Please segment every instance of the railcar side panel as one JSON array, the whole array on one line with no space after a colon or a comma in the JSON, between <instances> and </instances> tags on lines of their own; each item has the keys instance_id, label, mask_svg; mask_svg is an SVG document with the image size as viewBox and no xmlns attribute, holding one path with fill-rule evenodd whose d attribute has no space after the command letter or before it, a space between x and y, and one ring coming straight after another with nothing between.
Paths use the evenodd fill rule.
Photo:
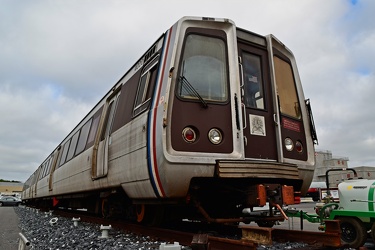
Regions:
<instances>
[{"instance_id":1,"label":"railcar side panel","mask_svg":"<svg viewBox=\"0 0 375 250\"><path fill-rule=\"evenodd\" d=\"M147 113L144 113L117 131L112 136L112 143L109 150L109 162L110 174L107 179L111 182L121 183L124 188L124 190L130 198L155 198L155 194L152 190L147 164L147 151L146 147L147 139L147 133L146 129L147 123Z\"/></svg>"},{"instance_id":2,"label":"railcar side panel","mask_svg":"<svg viewBox=\"0 0 375 250\"><path fill-rule=\"evenodd\" d=\"M85 191L92 187L91 172L91 162L92 148L89 150L87 150L80 155L80 157L76 157L71 160L63 165L56 169L54 173L53 188L52 194L55 195L76 193L78 189L80 192Z\"/></svg>"}]
</instances>

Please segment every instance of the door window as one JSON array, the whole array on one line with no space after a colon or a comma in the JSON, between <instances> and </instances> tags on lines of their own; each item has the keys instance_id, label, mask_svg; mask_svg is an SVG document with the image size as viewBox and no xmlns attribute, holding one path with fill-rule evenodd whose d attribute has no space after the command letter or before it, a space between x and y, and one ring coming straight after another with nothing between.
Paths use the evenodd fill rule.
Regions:
<instances>
[{"instance_id":1,"label":"door window","mask_svg":"<svg viewBox=\"0 0 375 250\"><path fill-rule=\"evenodd\" d=\"M247 108L251 108L264 109L264 104L263 83L261 67L261 60L260 56L247 53L243 53L243 64L244 98L244 103Z\"/></svg>"}]
</instances>

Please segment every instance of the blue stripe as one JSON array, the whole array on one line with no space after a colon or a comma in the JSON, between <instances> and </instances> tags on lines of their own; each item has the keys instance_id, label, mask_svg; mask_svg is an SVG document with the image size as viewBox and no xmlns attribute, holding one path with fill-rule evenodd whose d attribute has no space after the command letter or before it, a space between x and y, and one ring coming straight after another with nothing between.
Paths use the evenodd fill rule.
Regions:
<instances>
[{"instance_id":1,"label":"blue stripe","mask_svg":"<svg viewBox=\"0 0 375 250\"><path fill-rule=\"evenodd\" d=\"M162 194L160 194L158 189L157 186L157 182L154 177L153 172L152 155L153 157L151 150L152 144L151 146L152 140L151 136L152 134L152 128L156 125L152 123L154 114L154 109L156 105L157 101L157 90L163 79L159 79L161 75L161 71L163 70L163 63L165 59L166 61L166 55L164 54L166 45L166 41L168 37L169 33L169 29L165 34L164 38L163 45L161 53L162 57L160 58L159 63L157 75L157 81L155 86L154 89L153 98L152 96L150 111L148 117L148 123L147 121L148 126L147 131L148 129L147 136L147 158L148 170L150 178L150 181L152 185L155 195L159 198L161 198Z\"/></svg>"}]
</instances>

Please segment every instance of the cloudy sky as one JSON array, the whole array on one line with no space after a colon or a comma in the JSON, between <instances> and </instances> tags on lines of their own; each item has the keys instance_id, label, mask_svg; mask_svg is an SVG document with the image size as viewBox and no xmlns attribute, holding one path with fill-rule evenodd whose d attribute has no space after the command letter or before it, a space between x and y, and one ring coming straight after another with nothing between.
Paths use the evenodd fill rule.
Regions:
<instances>
[{"instance_id":1,"label":"cloudy sky","mask_svg":"<svg viewBox=\"0 0 375 250\"><path fill-rule=\"evenodd\" d=\"M375 74L375 1L371 0L246 0L242 1L216 0L196 0L182 1L160 0L121 1L117 0L45 1L0 0L0 179L25 181L30 175L71 130L157 38L182 16L205 16L230 18L240 27L264 35L272 33L292 50L297 60L300 76L304 85L305 96L311 100L319 141L318 150L331 150L334 156L349 156L349 166L375 166Z\"/></svg>"}]
</instances>

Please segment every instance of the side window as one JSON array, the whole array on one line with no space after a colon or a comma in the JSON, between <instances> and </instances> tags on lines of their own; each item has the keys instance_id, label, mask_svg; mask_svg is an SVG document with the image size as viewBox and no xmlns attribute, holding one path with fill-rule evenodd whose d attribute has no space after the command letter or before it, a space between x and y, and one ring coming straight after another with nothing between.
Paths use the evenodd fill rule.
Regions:
<instances>
[{"instance_id":1,"label":"side window","mask_svg":"<svg viewBox=\"0 0 375 250\"><path fill-rule=\"evenodd\" d=\"M35 184L36 178L36 174L38 170L38 169L33 173L32 177L30 185L31 185L31 186Z\"/></svg>"},{"instance_id":2,"label":"side window","mask_svg":"<svg viewBox=\"0 0 375 250\"><path fill-rule=\"evenodd\" d=\"M45 169L45 164L43 164L40 166L41 170L40 168L41 174L40 172L38 179L39 177L39 180L43 178L43 176Z\"/></svg>"},{"instance_id":3,"label":"side window","mask_svg":"<svg viewBox=\"0 0 375 250\"><path fill-rule=\"evenodd\" d=\"M141 74L141 79L139 85L138 84L138 89L135 104L135 109L138 109L143 102L145 98L145 89L147 89L147 85L149 81L150 76L150 72L146 71L148 72L143 72L142 76Z\"/></svg>"},{"instance_id":4,"label":"side window","mask_svg":"<svg viewBox=\"0 0 375 250\"><path fill-rule=\"evenodd\" d=\"M90 120L86 122L86 124L82 127L79 139L77 145L75 155L77 155L82 152L85 148L89 132L92 121L92 117Z\"/></svg>"},{"instance_id":5,"label":"side window","mask_svg":"<svg viewBox=\"0 0 375 250\"><path fill-rule=\"evenodd\" d=\"M55 155L51 155L51 156L48 162L47 169L45 175L48 175L50 171L53 160L53 156Z\"/></svg>"},{"instance_id":6,"label":"side window","mask_svg":"<svg viewBox=\"0 0 375 250\"><path fill-rule=\"evenodd\" d=\"M113 100L109 105L107 112L106 119L106 127L104 131L105 131L102 135L102 136L101 140L105 140L104 139L108 134L109 136L109 133L111 125L111 121L112 121L111 119L113 116L115 105L115 100Z\"/></svg>"},{"instance_id":7,"label":"side window","mask_svg":"<svg viewBox=\"0 0 375 250\"><path fill-rule=\"evenodd\" d=\"M111 97L109 101L109 105L107 109L105 120L105 121L102 132L101 139L102 140L108 136L111 135L112 131L112 127L115 114L117 107L118 101L121 94L121 91L117 91L116 94Z\"/></svg>"},{"instance_id":8,"label":"side window","mask_svg":"<svg viewBox=\"0 0 375 250\"><path fill-rule=\"evenodd\" d=\"M65 162L69 147L70 143L70 139L69 141L67 141L64 145L60 160L59 166L63 165Z\"/></svg>"},{"instance_id":9,"label":"side window","mask_svg":"<svg viewBox=\"0 0 375 250\"><path fill-rule=\"evenodd\" d=\"M136 96L134 107L133 116L137 115L148 108L150 103L155 84L157 75L158 63L159 57L157 56L143 68Z\"/></svg>"},{"instance_id":10,"label":"side window","mask_svg":"<svg viewBox=\"0 0 375 250\"><path fill-rule=\"evenodd\" d=\"M71 140L71 141L66 161L68 161L73 158L75 150L78 140L80 134L80 130L74 134Z\"/></svg>"},{"instance_id":11,"label":"side window","mask_svg":"<svg viewBox=\"0 0 375 250\"><path fill-rule=\"evenodd\" d=\"M100 119L100 115L96 116L98 117L94 117L90 130L88 137L87 143L87 147L86 148L91 146L94 143L95 137L98 127Z\"/></svg>"},{"instance_id":12,"label":"side window","mask_svg":"<svg viewBox=\"0 0 375 250\"><path fill-rule=\"evenodd\" d=\"M43 165L43 171L40 179L46 176L47 174L49 162L49 158Z\"/></svg>"}]
</instances>

